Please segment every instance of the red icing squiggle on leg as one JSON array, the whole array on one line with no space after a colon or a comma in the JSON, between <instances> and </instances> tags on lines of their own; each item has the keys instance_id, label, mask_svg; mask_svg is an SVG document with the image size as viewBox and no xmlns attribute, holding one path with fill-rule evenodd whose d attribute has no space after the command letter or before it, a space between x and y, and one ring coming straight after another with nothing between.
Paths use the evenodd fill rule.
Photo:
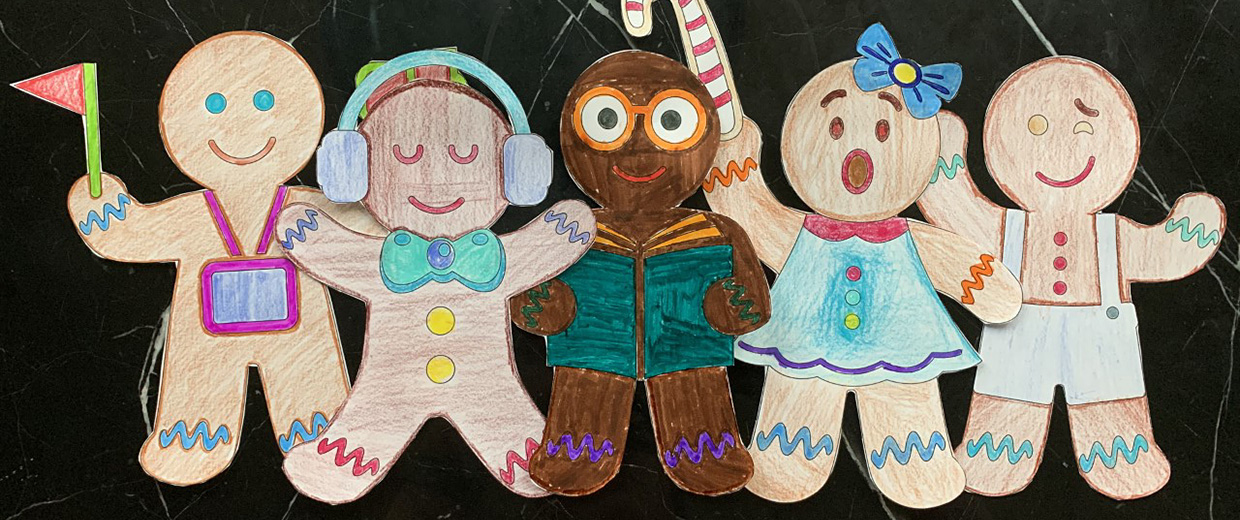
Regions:
<instances>
[{"instance_id":1,"label":"red icing squiggle on leg","mask_svg":"<svg viewBox=\"0 0 1240 520\"><path fill-rule=\"evenodd\" d=\"M528 472L529 468L529 460L535 451L540 447L540 443L531 438L526 438L526 452L524 458L514 451L509 450L506 455L506 462L507 468L499 471L501 479L505 485L512 485L514 481L515 475L514 465L519 467Z\"/></svg>"},{"instance_id":2,"label":"red icing squiggle on leg","mask_svg":"<svg viewBox=\"0 0 1240 520\"><path fill-rule=\"evenodd\" d=\"M365 453L363 448L359 447L345 455L344 452L347 448L347 439L343 437L329 443L325 436L317 446L318 453L322 455L335 449L334 464L339 467L343 467L351 461L353 465L352 472L354 476L360 476L368 470L372 476L377 475L379 468L379 462L377 458L373 458L362 464Z\"/></svg>"}]
</instances>

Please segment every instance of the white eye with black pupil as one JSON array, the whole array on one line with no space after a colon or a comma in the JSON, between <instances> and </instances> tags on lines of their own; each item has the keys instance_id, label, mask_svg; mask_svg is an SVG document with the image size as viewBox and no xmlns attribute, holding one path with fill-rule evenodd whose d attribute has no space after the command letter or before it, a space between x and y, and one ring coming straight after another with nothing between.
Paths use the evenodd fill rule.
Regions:
<instances>
[{"instance_id":1,"label":"white eye with black pupil","mask_svg":"<svg viewBox=\"0 0 1240 520\"><path fill-rule=\"evenodd\" d=\"M627 117L623 103L618 99L610 95L598 95L588 100L580 110L581 130L591 139L600 143L612 143L624 135L627 125Z\"/></svg>"},{"instance_id":2,"label":"white eye with black pupil","mask_svg":"<svg viewBox=\"0 0 1240 520\"><path fill-rule=\"evenodd\" d=\"M683 97L673 96L660 101L654 108L651 114L654 130L657 137L669 143L676 144L684 142L695 135L699 121L699 116L693 103Z\"/></svg>"}]
</instances>

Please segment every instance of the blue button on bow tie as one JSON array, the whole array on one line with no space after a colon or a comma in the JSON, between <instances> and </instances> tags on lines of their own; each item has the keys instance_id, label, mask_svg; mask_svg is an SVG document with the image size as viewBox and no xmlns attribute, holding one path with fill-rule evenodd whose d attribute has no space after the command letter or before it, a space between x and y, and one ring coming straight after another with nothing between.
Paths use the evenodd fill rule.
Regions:
<instances>
[{"instance_id":1,"label":"blue button on bow tie","mask_svg":"<svg viewBox=\"0 0 1240 520\"><path fill-rule=\"evenodd\" d=\"M488 292L497 288L503 278L505 270L505 256L503 248L496 234L484 229L471 232L455 240L437 238L429 241L405 230L392 231L387 237L382 247L380 261L380 272L382 280L389 290L398 293L411 292L432 281L440 283L458 282L474 291Z\"/></svg>"},{"instance_id":2,"label":"blue button on bow tie","mask_svg":"<svg viewBox=\"0 0 1240 520\"><path fill-rule=\"evenodd\" d=\"M924 119L934 116L941 107L942 100L949 101L955 97L962 81L962 68L957 63L936 64L923 66L914 61L900 56L890 35L881 24L876 23L869 27L858 40L856 49L861 56L853 67L854 80L861 90L869 92L895 85L901 87L902 96L913 118Z\"/></svg>"}]
</instances>

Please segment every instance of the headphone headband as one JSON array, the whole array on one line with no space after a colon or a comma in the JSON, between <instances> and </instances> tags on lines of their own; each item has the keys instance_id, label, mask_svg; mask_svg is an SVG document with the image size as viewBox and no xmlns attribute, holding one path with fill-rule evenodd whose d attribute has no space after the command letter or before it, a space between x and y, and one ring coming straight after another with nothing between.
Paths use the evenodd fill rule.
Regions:
<instances>
[{"instance_id":1,"label":"headphone headband","mask_svg":"<svg viewBox=\"0 0 1240 520\"><path fill-rule=\"evenodd\" d=\"M337 125L337 130L356 130L361 112L367 99L386 81L395 75L416 67L436 65L452 67L465 73L482 82L500 101L516 134L525 134L530 133L528 121L519 100L509 85L492 70L474 57L464 54L441 50L422 50L404 54L385 63L365 78L350 97L342 112Z\"/></svg>"}]
</instances>

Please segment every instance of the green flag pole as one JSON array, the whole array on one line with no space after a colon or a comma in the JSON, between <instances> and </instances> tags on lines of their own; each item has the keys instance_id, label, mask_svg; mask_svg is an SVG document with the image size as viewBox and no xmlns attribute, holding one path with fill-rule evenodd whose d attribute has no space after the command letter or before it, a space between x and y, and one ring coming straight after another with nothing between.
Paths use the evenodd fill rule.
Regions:
<instances>
[{"instance_id":1,"label":"green flag pole","mask_svg":"<svg viewBox=\"0 0 1240 520\"><path fill-rule=\"evenodd\" d=\"M92 198L99 198L102 194L102 174L101 145L96 67L96 63L83 63L84 113L83 120L86 144L87 166L89 181L89 190Z\"/></svg>"}]
</instances>

